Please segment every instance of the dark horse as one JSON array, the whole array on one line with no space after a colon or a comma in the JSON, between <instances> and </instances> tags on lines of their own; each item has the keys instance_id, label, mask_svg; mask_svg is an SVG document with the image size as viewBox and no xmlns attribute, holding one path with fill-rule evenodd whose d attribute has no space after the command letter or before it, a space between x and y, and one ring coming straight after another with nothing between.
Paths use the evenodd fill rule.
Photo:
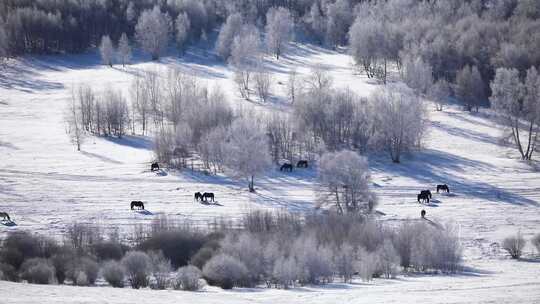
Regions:
<instances>
[{"instance_id":1,"label":"dark horse","mask_svg":"<svg viewBox=\"0 0 540 304\"><path fill-rule=\"evenodd\" d=\"M426 212L425 210L421 210L421 218L425 218Z\"/></svg>"},{"instance_id":2,"label":"dark horse","mask_svg":"<svg viewBox=\"0 0 540 304\"><path fill-rule=\"evenodd\" d=\"M160 170L159 164L156 162L155 162L151 164L151 171L158 170Z\"/></svg>"},{"instance_id":3,"label":"dark horse","mask_svg":"<svg viewBox=\"0 0 540 304\"><path fill-rule=\"evenodd\" d=\"M429 199L433 198L432 197L432 194L430 190L423 190L419 193L421 194L428 195Z\"/></svg>"},{"instance_id":4,"label":"dark horse","mask_svg":"<svg viewBox=\"0 0 540 304\"><path fill-rule=\"evenodd\" d=\"M439 190L444 191L448 192L447 193L451 192L449 191L449 187L445 184L441 184L443 185L437 185L437 193L439 193Z\"/></svg>"},{"instance_id":5,"label":"dark horse","mask_svg":"<svg viewBox=\"0 0 540 304\"><path fill-rule=\"evenodd\" d=\"M134 210L134 207L138 207L138 209L140 209L145 210L144 205L142 201L132 201L131 204L131 210Z\"/></svg>"},{"instance_id":6,"label":"dark horse","mask_svg":"<svg viewBox=\"0 0 540 304\"><path fill-rule=\"evenodd\" d=\"M289 163L286 163L284 164L280 167L280 171L287 171L292 172L293 168L293 165Z\"/></svg>"},{"instance_id":7,"label":"dark horse","mask_svg":"<svg viewBox=\"0 0 540 304\"><path fill-rule=\"evenodd\" d=\"M421 203L421 199L423 203L429 203L429 201L430 199L428 194L424 192L425 193L422 193L418 194L417 199L419 203Z\"/></svg>"},{"instance_id":8,"label":"dark horse","mask_svg":"<svg viewBox=\"0 0 540 304\"><path fill-rule=\"evenodd\" d=\"M7 219L10 223L11 221L10 217L7 212L0 212L0 217L3 217L3 220L6 220Z\"/></svg>"},{"instance_id":9,"label":"dark horse","mask_svg":"<svg viewBox=\"0 0 540 304\"><path fill-rule=\"evenodd\" d=\"M308 161L306 160L299 160L297 163L297 168L308 168Z\"/></svg>"},{"instance_id":10,"label":"dark horse","mask_svg":"<svg viewBox=\"0 0 540 304\"><path fill-rule=\"evenodd\" d=\"M204 198L205 203L206 202L208 198L209 199L213 202L214 202L214 193L210 193L207 192L203 193L201 197L201 202Z\"/></svg>"},{"instance_id":11,"label":"dark horse","mask_svg":"<svg viewBox=\"0 0 540 304\"><path fill-rule=\"evenodd\" d=\"M198 200L202 201L203 199L203 194L202 196L201 192L197 192L194 194L194 198L196 201L200 201Z\"/></svg>"}]
</instances>

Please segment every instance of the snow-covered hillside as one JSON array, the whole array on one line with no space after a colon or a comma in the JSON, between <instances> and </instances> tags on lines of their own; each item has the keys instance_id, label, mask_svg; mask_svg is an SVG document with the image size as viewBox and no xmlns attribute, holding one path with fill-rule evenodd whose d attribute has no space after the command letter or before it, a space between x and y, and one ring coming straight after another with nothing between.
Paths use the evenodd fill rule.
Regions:
<instances>
[{"instance_id":1,"label":"snow-covered hillside","mask_svg":"<svg viewBox=\"0 0 540 304\"><path fill-rule=\"evenodd\" d=\"M63 117L71 87L83 83L99 89L109 86L122 89L128 96L128 85L132 78L143 70L175 66L213 86L221 87L235 106L267 110L291 111L284 97L284 81L292 68L304 75L320 63L333 75L335 87L347 87L366 97L379 86L354 72L349 55L299 44L295 46L291 56L265 62L274 73L273 83L276 99L266 104L247 102L239 98L230 69L205 52L191 52L183 59L167 57L159 63L137 62L125 68L101 66L95 54L55 57L28 57L11 63L5 75L0 77L0 210L10 214L17 226L0 226L0 235L12 230L25 230L57 236L72 222L93 222L127 231L135 224L147 223L160 214L204 225L217 217L233 219L252 209L286 209L293 212L313 210L315 198L314 187L316 172L312 169L282 173L276 168L256 182L257 193L248 193L246 184L223 175L210 176L188 171L157 174L149 172L149 162L153 159L151 137L128 136L121 140L91 137L77 153L66 135ZM430 302L453 303L540 303L540 263L533 259L533 246L526 247L527 260L518 262L508 259L498 245L503 238L520 230L526 239L540 231L540 173L519 159L516 151L499 143L500 128L485 115L463 112L455 105L437 113L430 104L430 130L424 150L398 164L392 164L386 156L370 157L373 187L379 197L380 219L390 223L419 218L421 208L427 210L427 218L437 223L454 223L458 227L465 250L466 273L454 276L437 276L401 277L397 280L377 280L369 284L331 285L320 288L302 288L291 291L255 289L226 292L211 288L201 293L143 291L104 289L83 288L59 286L34 286L0 282L0 290L6 303L58 302L113 303L151 302L256 303L300 302L317 303L339 302L356 303L380 301L406 303ZM430 206L419 205L415 198L419 190L432 188L441 183L449 184L451 191L449 195L435 194ZM213 191L216 195L218 205L203 205L194 202L192 194L197 191ZM143 200L147 206L147 212L129 211L130 200Z\"/></svg>"}]
</instances>

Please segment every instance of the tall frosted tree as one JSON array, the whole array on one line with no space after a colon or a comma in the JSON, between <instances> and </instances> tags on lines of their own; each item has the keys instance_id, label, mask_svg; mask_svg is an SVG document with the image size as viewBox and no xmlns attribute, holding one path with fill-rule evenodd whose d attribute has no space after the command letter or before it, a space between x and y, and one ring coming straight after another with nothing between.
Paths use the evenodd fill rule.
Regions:
<instances>
[{"instance_id":1,"label":"tall frosted tree","mask_svg":"<svg viewBox=\"0 0 540 304\"><path fill-rule=\"evenodd\" d=\"M0 64L4 58L7 58L8 52L8 40L7 33L5 29L5 27L1 20L0 21Z\"/></svg>"},{"instance_id":2,"label":"tall frosted tree","mask_svg":"<svg viewBox=\"0 0 540 304\"><path fill-rule=\"evenodd\" d=\"M189 17L185 12L179 14L175 22L176 42L177 47L180 53L183 54L185 50L187 39L188 41L190 30L191 25Z\"/></svg>"},{"instance_id":3,"label":"tall frosted tree","mask_svg":"<svg viewBox=\"0 0 540 304\"><path fill-rule=\"evenodd\" d=\"M66 110L64 120L66 124L66 132L69 136L70 140L76 147L79 152L86 137L86 133L82 117L82 113L79 102L77 100L77 94L74 87L72 88L71 97L68 101Z\"/></svg>"},{"instance_id":4,"label":"tall frosted tree","mask_svg":"<svg viewBox=\"0 0 540 304\"><path fill-rule=\"evenodd\" d=\"M106 35L102 37L99 49L103 63L112 67L113 65L114 51L114 47L110 38L108 35Z\"/></svg>"},{"instance_id":5,"label":"tall frosted tree","mask_svg":"<svg viewBox=\"0 0 540 304\"><path fill-rule=\"evenodd\" d=\"M400 162L402 154L419 145L422 138L425 133L427 116L425 108L421 99L408 88L400 86L389 86L375 93L370 97L375 117L374 127L377 133L377 140L382 149L387 150L393 162L398 163Z\"/></svg>"},{"instance_id":6,"label":"tall frosted tree","mask_svg":"<svg viewBox=\"0 0 540 304\"><path fill-rule=\"evenodd\" d=\"M278 59L285 50L293 35L294 22L289 10L280 6L279 8L272 8L267 12L266 17L267 23L265 28L266 36L266 44L269 51L273 53L276 57Z\"/></svg>"},{"instance_id":7,"label":"tall frosted tree","mask_svg":"<svg viewBox=\"0 0 540 304\"><path fill-rule=\"evenodd\" d=\"M237 82L242 98L249 99L250 93L250 85L252 73L256 67L260 54L260 34L257 28L252 25L244 25L239 35L236 36L233 43L231 54L229 61L235 68L235 81Z\"/></svg>"},{"instance_id":8,"label":"tall frosted tree","mask_svg":"<svg viewBox=\"0 0 540 304\"><path fill-rule=\"evenodd\" d=\"M263 130L260 129L253 125L253 122L249 121L245 118L239 118L233 122L224 148L225 152L225 164L230 169L239 177L244 178L248 181L248 187L250 192L254 192L254 177L265 172L271 165L271 159L268 144L268 139Z\"/></svg>"},{"instance_id":9,"label":"tall frosted tree","mask_svg":"<svg viewBox=\"0 0 540 304\"><path fill-rule=\"evenodd\" d=\"M328 5L327 11L326 36L326 41L329 45L334 46L345 44L347 39L347 35L349 28L353 22L353 10L351 7L349 0L338 0L333 3Z\"/></svg>"},{"instance_id":10,"label":"tall frosted tree","mask_svg":"<svg viewBox=\"0 0 540 304\"><path fill-rule=\"evenodd\" d=\"M510 128L512 134L512 138L523 160L530 160L536 147L540 125L540 78L535 68L530 68L527 72L527 76L524 84L520 81L518 69L514 69L498 68L495 77L491 84L492 95L490 99L493 107L498 113L500 118L504 124ZM526 123L526 128L522 128L522 123Z\"/></svg>"},{"instance_id":11,"label":"tall frosted tree","mask_svg":"<svg viewBox=\"0 0 540 304\"><path fill-rule=\"evenodd\" d=\"M462 70L459 71L456 77L456 92L458 96L464 104L466 109L470 111L474 109L478 110L479 106L483 104L486 98L485 93L485 86L479 71L476 66L471 67L466 65Z\"/></svg>"},{"instance_id":12,"label":"tall frosted tree","mask_svg":"<svg viewBox=\"0 0 540 304\"><path fill-rule=\"evenodd\" d=\"M122 33L118 43L118 54L122 63L122 66L125 67L125 64L130 62L132 55L132 50L127 36L126 33Z\"/></svg>"},{"instance_id":13,"label":"tall frosted tree","mask_svg":"<svg viewBox=\"0 0 540 304\"><path fill-rule=\"evenodd\" d=\"M219 33L216 43L216 51L222 59L227 60L231 54L232 46L235 37L239 34L242 29L244 21L242 17L238 12L229 16L226 21L222 26Z\"/></svg>"},{"instance_id":14,"label":"tall frosted tree","mask_svg":"<svg viewBox=\"0 0 540 304\"><path fill-rule=\"evenodd\" d=\"M169 41L171 30L171 19L168 13L161 11L160 7L157 5L152 9L143 11L141 14L135 27L135 37L140 44L144 51L148 52L152 56L152 60L158 60L165 50Z\"/></svg>"}]
</instances>

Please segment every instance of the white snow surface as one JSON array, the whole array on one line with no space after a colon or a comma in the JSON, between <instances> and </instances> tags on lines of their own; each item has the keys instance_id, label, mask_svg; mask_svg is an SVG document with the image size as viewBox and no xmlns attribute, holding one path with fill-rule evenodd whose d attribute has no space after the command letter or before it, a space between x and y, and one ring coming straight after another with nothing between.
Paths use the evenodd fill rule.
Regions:
<instances>
[{"instance_id":1,"label":"white snow surface","mask_svg":"<svg viewBox=\"0 0 540 304\"><path fill-rule=\"evenodd\" d=\"M353 70L351 57L344 53L296 44L291 55L278 60L268 59L266 63L273 73L275 98L267 104L243 101L237 93L231 69L214 58L211 53L193 49L182 59L167 57L157 64L137 58L135 63L125 68L118 66L111 68L100 65L97 54L27 57L11 62L0 78L0 210L9 212L16 226L0 226L0 236L11 230L25 230L58 237L72 222L95 223L128 231L137 223L149 223L160 214L204 226L216 218L235 219L252 209L287 210L294 212L308 212L314 208L316 173L311 169L282 173L275 169L255 181L257 193L248 193L246 183L223 175L209 176L189 171L163 171L159 174L149 172L149 164L153 158L151 137L127 136L123 140L91 137L77 153L66 135L63 114L72 86L84 83L100 90L109 86L122 89L128 97L128 84L134 76L147 69L157 70L175 66L213 86L222 88L233 105L267 111L292 111L283 93L288 72L294 67L302 75L307 75L313 65L322 64L332 75L335 87L348 87L363 96L368 96L380 85ZM498 246L503 238L519 230L527 240L540 231L540 173L530 164L521 162L515 149L500 144L501 128L485 113L466 113L456 106L448 106L440 113L430 105L430 130L422 151L404 159L402 164L392 164L386 155L370 156L373 187L380 199L378 209L381 220L391 224L419 218L420 209L426 209L429 220L443 224L451 223L458 227L465 254L465 271L456 275L426 275L400 276L395 280L377 279L370 283L332 284L321 287L301 287L289 291L259 288L227 291L208 286L201 292L135 290L101 287L43 286L0 281L0 303L199 303L369 303L540 303L540 258L528 244L523 261L510 260ZM416 193L441 183L450 185L451 195L435 194L429 207L416 203ZM215 192L218 205L201 205L192 200L195 191ZM129 211L130 200L145 201L147 212Z\"/></svg>"}]
</instances>

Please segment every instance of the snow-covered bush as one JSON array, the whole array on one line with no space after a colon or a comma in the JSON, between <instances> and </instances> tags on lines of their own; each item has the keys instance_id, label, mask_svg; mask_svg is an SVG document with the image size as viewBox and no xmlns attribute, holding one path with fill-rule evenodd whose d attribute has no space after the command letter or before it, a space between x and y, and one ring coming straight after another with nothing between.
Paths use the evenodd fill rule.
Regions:
<instances>
[{"instance_id":1,"label":"snow-covered bush","mask_svg":"<svg viewBox=\"0 0 540 304\"><path fill-rule=\"evenodd\" d=\"M120 260L124 254L124 250L121 243L116 242L108 241L106 242L101 242L97 243L92 246L92 251L98 260L98 261L115 260Z\"/></svg>"},{"instance_id":2,"label":"snow-covered bush","mask_svg":"<svg viewBox=\"0 0 540 304\"><path fill-rule=\"evenodd\" d=\"M79 258L75 258L70 261L67 272L67 276L73 283L77 285L82 286L90 284L94 284L98 276L99 272L99 266L97 262L88 257L81 257ZM80 280L80 278L83 278L80 273L84 273L84 280Z\"/></svg>"},{"instance_id":3,"label":"snow-covered bush","mask_svg":"<svg viewBox=\"0 0 540 304\"><path fill-rule=\"evenodd\" d=\"M124 287L125 270L121 263L116 261L112 260L105 262L102 268L102 275L105 280L113 287L117 287L121 288Z\"/></svg>"},{"instance_id":4,"label":"snow-covered bush","mask_svg":"<svg viewBox=\"0 0 540 304\"><path fill-rule=\"evenodd\" d=\"M435 270L439 270L445 272L455 272L459 270L461 266L462 256L462 250L456 233L451 226L441 228L432 226L425 224L421 224L422 228L417 236L413 240L413 245L411 255L411 263L415 269L420 271Z\"/></svg>"},{"instance_id":5,"label":"snow-covered bush","mask_svg":"<svg viewBox=\"0 0 540 304\"><path fill-rule=\"evenodd\" d=\"M170 260L165 257L162 251L152 251L148 254L152 263L152 272L154 280L151 285L150 285L152 289L165 289L170 281L170 275L172 268Z\"/></svg>"},{"instance_id":6,"label":"snow-covered bush","mask_svg":"<svg viewBox=\"0 0 540 304\"><path fill-rule=\"evenodd\" d=\"M177 271L173 288L189 291L196 291L202 288L204 284L202 280L202 272L196 267L192 265L188 265L180 268Z\"/></svg>"},{"instance_id":7,"label":"snow-covered bush","mask_svg":"<svg viewBox=\"0 0 540 304\"><path fill-rule=\"evenodd\" d=\"M247 233L242 233L239 235L229 235L225 237L221 243L221 252L229 255L243 262L243 263L249 271L248 276L248 284L257 284L261 278L268 277L269 268L265 264L265 256L264 247L261 241L263 241L256 236Z\"/></svg>"},{"instance_id":8,"label":"snow-covered bush","mask_svg":"<svg viewBox=\"0 0 540 304\"><path fill-rule=\"evenodd\" d=\"M27 260L22 264L21 269L21 275L22 279L35 284L50 284L54 283L54 277L55 271L54 267L50 261L46 259L40 258L32 258Z\"/></svg>"},{"instance_id":9,"label":"snow-covered bush","mask_svg":"<svg viewBox=\"0 0 540 304\"><path fill-rule=\"evenodd\" d=\"M352 278L353 274L355 273L356 253L354 247L347 243L345 243L335 252L333 257L335 266L336 274L342 277L345 283L349 282Z\"/></svg>"},{"instance_id":10,"label":"snow-covered bush","mask_svg":"<svg viewBox=\"0 0 540 304\"><path fill-rule=\"evenodd\" d=\"M19 281L19 277L16 269L12 265L4 263L0 263L0 271L1 277L0 275L0 280L10 281L14 282L18 282Z\"/></svg>"},{"instance_id":11,"label":"snow-covered bush","mask_svg":"<svg viewBox=\"0 0 540 304\"><path fill-rule=\"evenodd\" d=\"M205 244L206 239L203 234L187 229L178 229L154 233L140 244L140 248L145 251L160 250L167 259L169 259L174 268L186 265L194 254Z\"/></svg>"},{"instance_id":12,"label":"snow-covered bush","mask_svg":"<svg viewBox=\"0 0 540 304\"><path fill-rule=\"evenodd\" d=\"M60 248L58 252L51 257L51 261L55 269L55 275L56 279L59 284L63 284L66 278L69 274L70 269L72 264L72 261L76 258L75 253L72 248L68 246L63 246L65 247Z\"/></svg>"},{"instance_id":13,"label":"snow-covered bush","mask_svg":"<svg viewBox=\"0 0 540 304\"><path fill-rule=\"evenodd\" d=\"M502 243L502 248L508 252L513 259L519 259L521 256L526 243L526 241L522 236L520 232L519 231L516 235L505 238Z\"/></svg>"},{"instance_id":14,"label":"snow-covered bush","mask_svg":"<svg viewBox=\"0 0 540 304\"><path fill-rule=\"evenodd\" d=\"M356 264L356 268L360 277L364 281L371 281L376 274L380 267L380 260L376 253L371 253L362 248L359 253L359 259Z\"/></svg>"},{"instance_id":15,"label":"snow-covered bush","mask_svg":"<svg viewBox=\"0 0 540 304\"><path fill-rule=\"evenodd\" d=\"M131 251L126 254L122 260L122 263L125 268L127 277L132 288L137 289L148 286L149 282L149 276L152 270L152 263L149 257L146 253L139 251Z\"/></svg>"},{"instance_id":16,"label":"snow-covered bush","mask_svg":"<svg viewBox=\"0 0 540 304\"><path fill-rule=\"evenodd\" d=\"M538 234L537 234L531 239L531 243L535 246L538 253L540 254L540 233Z\"/></svg>"},{"instance_id":17,"label":"snow-covered bush","mask_svg":"<svg viewBox=\"0 0 540 304\"><path fill-rule=\"evenodd\" d=\"M317 240L312 236L306 235L305 238L299 238L295 243L292 250L297 262L297 276L301 284L318 284L328 282L332 280L333 272L332 255L330 250L325 247L317 245Z\"/></svg>"},{"instance_id":18,"label":"snow-covered bush","mask_svg":"<svg viewBox=\"0 0 540 304\"><path fill-rule=\"evenodd\" d=\"M203 247L190 259L190 263L200 269L202 269L208 260L209 260L216 254L216 250L212 248L208 247Z\"/></svg>"},{"instance_id":19,"label":"snow-covered bush","mask_svg":"<svg viewBox=\"0 0 540 304\"><path fill-rule=\"evenodd\" d=\"M402 267L406 270L411 266L411 257L413 249L414 244L414 240L416 236L421 234L424 226L421 224L414 224L407 222L405 222L398 228L395 235L393 239L394 247L399 255Z\"/></svg>"},{"instance_id":20,"label":"snow-covered bush","mask_svg":"<svg viewBox=\"0 0 540 304\"><path fill-rule=\"evenodd\" d=\"M238 259L225 254L218 254L207 262L203 269L203 275L209 284L219 286L224 289L231 289L236 286L245 286L248 280L248 270L244 264Z\"/></svg>"},{"instance_id":21,"label":"snow-covered bush","mask_svg":"<svg viewBox=\"0 0 540 304\"><path fill-rule=\"evenodd\" d=\"M272 272L272 276L276 285L281 286L285 289L287 289L292 286L294 286L295 282L298 278L299 270L296 261L293 257L280 257L275 263Z\"/></svg>"}]
</instances>

